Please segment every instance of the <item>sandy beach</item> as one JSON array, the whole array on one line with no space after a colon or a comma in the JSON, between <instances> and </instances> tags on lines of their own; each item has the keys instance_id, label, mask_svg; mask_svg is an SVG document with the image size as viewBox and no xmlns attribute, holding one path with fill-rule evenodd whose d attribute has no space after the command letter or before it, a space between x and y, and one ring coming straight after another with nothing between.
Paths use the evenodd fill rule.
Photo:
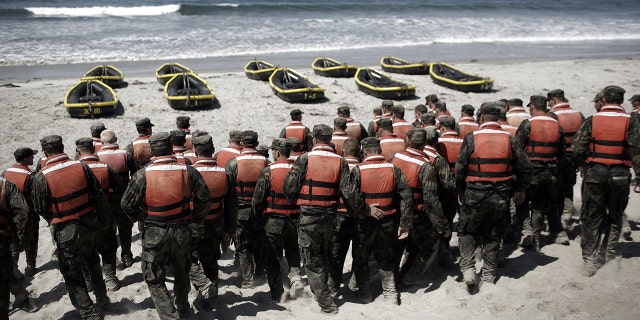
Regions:
<instances>
[{"instance_id":1,"label":"sandy beach","mask_svg":"<svg viewBox=\"0 0 640 320\"><path fill-rule=\"evenodd\" d=\"M578 229L571 233L571 246L546 245L542 255L511 246L506 266L497 272L500 276L495 286L471 296L465 291L457 264L446 270L433 266L422 285L401 293L401 306L390 306L382 301L380 283L373 280L375 302L362 306L345 290L338 302L340 313L333 319L449 319L454 318L481 319L512 319L518 317L534 319L637 319L640 308L636 300L640 292L640 281L637 275L640 265L640 243L621 240L622 258L606 265L591 279L578 274L582 264ZM260 143L268 146L289 120L289 111L297 107L304 111L302 122L309 127L319 123L331 124L339 106L350 106L352 117L366 125L372 118L372 109L380 104L380 100L359 91L353 79L327 78L315 75L309 66L295 69L326 89L327 101L315 104L292 104L281 100L273 94L268 83L248 79L241 70L248 59L222 68L202 63L197 71L214 89L221 108L202 111L179 111L170 108L163 96L163 87L155 80L154 71L164 62L144 62L146 69L136 68L133 76L128 76L128 68L120 67L129 86L115 90L124 107L124 115L99 119L110 129L115 131L123 148L136 134L134 121L148 116L155 125L154 132L174 130L176 116L185 115L191 116L191 129L208 131L213 137L216 149L225 148L229 129L254 130L260 134ZM599 90L608 85L617 85L627 90L626 99L640 92L637 73L640 68L640 55L597 58L470 61L455 63L456 67L469 72L495 78L494 93L463 93L438 86L427 76L390 75L397 79L417 86L415 99L395 102L406 106L406 120L413 121L413 107L423 103L426 95L434 93L446 102L449 110L458 120L462 104L471 104L477 108L482 102L517 97L527 101L530 95L543 94L558 88L563 89L572 106L588 116L595 112L591 101ZM0 168L7 168L14 162L13 151L21 146L40 149L39 139L45 135L60 134L69 154L75 150L74 140L88 135L92 119L70 119L63 104L65 94L78 80L85 70L72 77L25 77L19 73L36 74L31 67L0 67L0 91L3 125L0 131ZM280 304L271 303L266 283L252 290L239 289L240 277L230 251L221 259L220 294L216 312L200 311L189 319L240 319L254 317L261 319L325 319L311 295ZM17 319L75 319L78 315L69 300L57 263L50 260L53 249L46 223L41 221L37 275L25 280L38 308L34 313L12 310L9 317ZM132 267L118 272L123 286L119 291L109 293L112 303L105 311L107 319L156 319L157 315L142 277L139 256ZM635 222L640 222L640 195L631 193L627 214L632 222L633 238L640 241L640 232ZM141 250L138 232L134 229L133 253L138 256ZM576 220L580 207L580 181L575 188ZM378 61L367 61L369 65L379 69ZM25 263L22 255L19 265L24 270ZM623 104L627 112L631 110L629 102ZM190 302L197 295L192 288ZM350 257L344 270L350 270ZM454 251L458 247L454 237Z\"/></svg>"}]
</instances>

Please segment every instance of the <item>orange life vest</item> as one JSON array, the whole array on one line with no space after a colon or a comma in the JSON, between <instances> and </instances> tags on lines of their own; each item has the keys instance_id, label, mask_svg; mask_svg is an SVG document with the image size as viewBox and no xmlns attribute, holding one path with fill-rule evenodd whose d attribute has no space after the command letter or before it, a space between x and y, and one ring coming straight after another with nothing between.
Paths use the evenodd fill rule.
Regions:
<instances>
[{"instance_id":1,"label":"orange life vest","mask_svg":"<svg viewBox=\"0 0 640 320\"><path fill-rule=\"evenodd\" d=\"M350 138L348 134L346 132L342 131L335 131L332 136L331 143L333 143L336 151L336 154L341 155L343 154L342 149L343 144L346 139Z\"/></svg>"},{"instance_id":2,"label":"orange life vest","mask_svg":"<svg viewBox=\"0 0 640 320\"><path fill-rule=\"evenodd\" d=\"M427 158L432 165L434 165L434 164L436 157L440 156L437 151L434 147L429 145L425 145L423 151L427 156Z\"/></svg>"},{"instance_id":3,"label":"orange life vest","mask_svg":"<svg viewBox=\"0 0 640 320\"><path fill-rule=\"evenodd\" d=\"M469 132L473 132L479 129L479 125L474 121L473 117L461 117L459 123L458 122L459 130L459 136L464 139L464 138Z\"/></svg>"},{"instance_id":4,"label":"orange life vest","mask_svg":"<svg viewBox=\"0 0 640 320\"><path fill-rule=\"evenodd\" d=\"M347 126L346 130L345 130L348 136L353 138L359 141L362 139L362 130L361 126L362 126L359 122L355 122L352 118L346 118L347 120Z\"/></svg>"},{"instance_id":5,"label":"orange life vest","mask_svg":"<svg viewBox=\"0 0 640 320\"><path fill-rule=\"evenodd\" d=\"M225 168L228 161L239 156L242 150L241 146L230 145L230 146L224 148L219 151L216 156L216 160L219 166Z\"/></svg>"},{"instance_id":6,"label":"orange life vest","mask_svg":"<svg viewBox=\"0 0 640 320\"><path fill-rule=\"evenodd\" d=\"M571 108L568 103L560 103L562 104L555 105L551 111L557 116L561 127L563 128L565 135L565 147L567 152L572 152L571 144L574 136L577 132L581 126L583 122L583 118L581 113L576 110Z\"/></svg>"},{"instance_id":7,"label":"orange life vest","mask_svg":"<svg viewBox=\"0 0 640 320\"><path fill-rule=\"evenodd\" d=\"M286 198L283 185L286 175L291 169L294 162L291 160L287 159L285 160L279 160L274 162L269 165L270 175L270 190L267 199L267 206L265 209L265 213L281 214L283 215L296 214L300 214L300 207L295 203L289 202Z\"/></svg>"},{"instance_id":8,"label":"orange life vest","mask_svg":"<svg viewBox=\"0 0 640 320\"><path fill-rule=\"evenodd\" d=\"M261 172L267 165L266 159L254 149L249 148L245 148L242 152L240 156L236 157L237 163L236 191L239 200L248 201L252 201L253 195L257 181Z\"/></svg>"},{"instance_id":9,"label":"orange life vest","mask_svg":"<svg viewBox=\"0 0 640 320\"><path fill-rule=\"evenodd\" d=\"M556 156L558 149L557 147L560 139L560 125L556 120L548 116L536 116L529 119L531 126L530 135L524 149L531 161L550 162L558 160Z\"/></svg>"},{"instance_id":10,"label":"orange life vest","mask_svg":"<svg viewBox=\"0 0 640 320\"><path fill-rule=\"evenodd\" d=\"M291 121L285 128L285 138L294 137L298 139L301 143L301 147L306 151L307 146L306 141L306 132L305 127L302 123L301 121Z\"/></svg>"},{"instance_id":11,"label":"orange life vest","mask_svg":"<svg viewBox=\"0 0 640 320\"><path fill-rule=\"evenodd\" d=\"M630 115L625 113L623 108L618 106L603 106L600 111L593 115L592 120L592 126L591 141L589 145L589 152L586 163L597 163L607 165L622 165L631 166L629 159L628 151L625 146L628 136L628 130L630 123Z\"/></svg>"},{"instance_id":12,"label":"orange life vest","mask_svg":"<svg viewBox=\"0 0 640 320\"><path fill-rule=\"evenodd\" d=\"M507 122L512 126L516 128L518 128L520 124L523 120L531 118L531 114L527 113L523 106L511 106L510 105L509 110L506 114Z\"/></svg>"},{"instance_id":13,"label":"orange life vest","mask_svg":"<svg viewBox=\"0 0 640 320\"><path fill-rule=\"evenodd\" d=\"M199 171L208 187L212 201L210 209L205 219L208 220L213 220L220 216L224 210L224 205L223 200L228 191L228 177L224 168L218 166L216 160L205 158L197 158L193 165L194 168Z\"/></svg>"},{"instance_id":14,"label":"orange life vest","mask_svg":"<svg viewBox=\"0 0 640 320\"><path fill-rule=\"evenodd\" d=\"M408 147L405 152L395 154L391 162L400 169L407 180L408 184L412 191L413 197L414 211L420 212L425 210L424 206L423 191L419 177L422 167L428 163L428 156L423 151Z\"/></svg>"},{"instance_id":15,"label":"orange life vest","mask_svg":"<svg viewBox=\"0 0 640 320\"><path fill-rule=\"evenodd\" d=\"M361 183L360 190L365 201L369 205L378 203L384 215L390 215L396 212L394 204L394 193L396 189L396 179L394 165L388 162L381 156L372 156L365 159L359 166Z\"/></svg>"},{"instance_id":16,"label":"orange life vest","mask_svg":"<svg viewBox=\"0 0 640 320\"><path fill-rule=\"evenodd\" d=\"M409 131L416 128L410 123L403 119L397 119L392 122L393 130L393 131L400 139L407 140L408 136L408 131Z\"/></svg>"},{"instance_id":17,"label":"orange life vest","mask_svg":"<svg viewBox=\"0 0 640 320\"><path fill-rule=\"evenodd\" d=\"M378 123L377 125L378 120L382 119L384 117L380 115L381 116L374 116L374 119L372 120L373 130L374 135L378 130Z\"/></svg>"},{"instance_id":18,"label":"orange life vest","mask_svg":"<svg viewBox=\"0 0 640 320\"><path fill-rule=\"evenodd\" d=\"M103 143L100 138L95 137L91 137L93 144L94 148L94 152L98 152L103 147Z\"/></svg>"},{"instance_id":19,"label":"orange life vest","mask_svg":"<svg viewBox=\"0 0 640 320\"><path fill-rule=\"evenodd\" d=\"M358 159L354 157L348 156L349 157L344 157L347 162L350 171L352 171L358 164L359 166L359 161ZM344 200L341 196L339 200L338 212L342 212L344 213L348 212L348 211L344 203ZM352 212L352 217L356 218L356 214Z\"/></svg>"},{"instance_id":20,"label":"orange life vest","mask_svg":"<svg viewBox=\"0 0 640 320\"><path fill-rule=\"evenodd\" d=\"M307 169L297 202L298 205L313 206L334 206L338 204L338 194L340 179L340 174L342 157L334 153L328 145L321 145L317 145L307 154L308 158Z\"/></svg>"},{"instance_id":21,"label":"orange life vest","mask_svg":"<svg viewBox=\"0 0 640 320\"><path fill-rule=\"evenodd\" d=\"M121 149L115 143L110 145L103 145L100 151L96 153L100 161L107 164L111 166L114 171L122 178L124 183L128 183L130 179L129 174L130 169L128 166L128 155L126 151Z\"/></svg>"},{"instance_id":22,"label":"orange life vest","mask_svg":"<svg viewBox=\"0 0 640 320\"><path fill-rule=\"evenodd\" d=\"M396 153L400 153L406 151L406 144L405 140L398 138L397 134L391 133L393 134L387 134L380 137L380 147L382 151L382 155L388 160Z\"/></svg>"},{"instance_id":23,"label":"orange life vest","mask_svg":"<svg viewBox=\"0 0 640 320\"><path fill-rule=\"evenodd\" d=\"M184 146L189 150L193 149L192 139L192 135L189 129L180 129L186 133L185 138L185 144Z\"/></svg>"},{"instance_id":24,"label":"orange life vest","mask_svg":"<svg viewBox=\"0 0 640 320\"><path fill-rule=\"evenodd\" d=\"M518 128L511 125L507 122L500 121L501 129L506 132L510 134L512 137L516 137L517 130Z\"/></svg>"},{"instance_id":25,"label":"orange life vest","mask_svg":"<svg viewBox=\"0 0 640 320\"><path fill-rule=\"evenodd\" d=\"M31 192L29 189L29 180L33 172L28 166L22 165L17 163L12 166L6 169L3 175L5 179L15 184L23 195L24 195L29 203L31 198L30 196Z\"/></svg>"},{"instance_id":26,"label":"orange life vest","mask_svg":"<svg viewBox=\"0 0 640 320\"><path fill-rule=\"evenodd\" d=\"M455 173L455 164L457 160L458 155L460 151L463 140L458 137L457 133L453 132L445 132L438 140L438 147L437 145L438 153L440 154L446 159L452 173Z\"/></svg>"},{"instance_id":27,"label":"orange life vest","mask_svg":"<svg viewBox=\"0 0 640 320\"><path fill-rule=\"evenodd\" d=\"M94 206L89 196L89 187L85 171L81 162L72 160L65 154L49 158L42 171L50 191L49 207L48 210L52 215L51 224L56 224L75 219L94 210Z\"/></svg>"},{"instance_id":28,"label":"orange life vest","mask_svg":"<svg viewBox=\"0 0 640 320\"><path fill-rule=\"evenodd\" d=\"M174 156L153 157L151 164L145 168L146 189L145 196L145 204L146 220L154 222L167 223L190 220L191 215L190 199L192 195L190 188L188 174L186 165L178 163Z\"/></svg>"},{"instance_id":29,"label":"orange life vest","mask_svg":"<svg viewBox=\"0 0 640 320\"><path fill-rule=\"evenodd\" d=\"M192 164L196 162L194 161L197 161L197 156L193 150L190 150L182 154L184 158L190 160Z\"/></svg>"},{"instance_id":30,"label":"orange life vest","mask_svg":"<svg viewBox=\"0 0 640 320\"><path fill-rule=\"evenodd\" d=\"M474 139L474 150L468 161L466 182L492 182L507 181L512 179L512 167L511 163L513 159L510 140L511 138L508 133L500 129L500 125L496 122L489 122L482 125L479 131L473 131Z\"/></svg>"},{"instance_id":31,"label":"orange life vest","mask_svg":"<svg viewBox=\"0 0 640 320\"><path fill-rule=\"evenodd\" d=\"M90 168L94 175L97 179L102 189L107 197L109 196L111 190L109 189L110 183L108 164L101 162L97 156L87 156L82 158L78 159L86 164Z\"/></svg>"},{"instance_id":32,"label":"orange life vest","mask_svg":"<svg viewBox=\"0 0 640 320\"><path fill-rule=\"evenodd\" d=\"M149 136L140 136L132 140L133 150L133 156L134 160L139 164L139 168L143 168L150 160L153 156L150 145L148 140Z\"/></svg>"}]
</instances>

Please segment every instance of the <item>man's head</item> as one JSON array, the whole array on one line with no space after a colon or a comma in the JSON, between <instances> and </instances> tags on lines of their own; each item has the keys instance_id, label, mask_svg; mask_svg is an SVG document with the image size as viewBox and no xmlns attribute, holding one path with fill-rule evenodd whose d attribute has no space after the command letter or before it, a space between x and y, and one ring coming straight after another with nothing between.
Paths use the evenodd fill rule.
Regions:
<instances>
[{"instance_id":1,"label":"man's head","mask_svg":"<svg viewBox=\"0 0 640 320\"><path fill-rule=\"evenodd\" d=\"M640 94L635 94L637 95L633 95L629 100L634 108L634 109L638 107L640 104Z\"/></svg>"},{"instance_id":2,"label":"man's head","mask_svg":"<svg viewBox=\"0 0 640 320\"><path fill-rule=\"evenodd\" d=\"M258 133L254 131L250 130L246 130L242 132L241 137L241 145L246 148L254 148L258 146Z\"/></svg>"},{"instance_id":3,"label":"man's head","mask_svg":"<svg viewBox=\"0 0 640 320\"><path fill-rule=\"evenodd\" d=\"M441 114L446 114L447 111L446 102L442 101L437 101L439 102L435 103L435 110L439 116Z\"/></svg>"},{"instance_id":4,"label":"man's head","mask_svg":"<svg viewBox=\"0 0 640 320\"><path fill-rule=\"evenodd\" d=\"M328 144L331 140L333 133L333 129L330 127L324 124L318 124L320 125L315 125L313 128L313 133L314 143L323 143Z\"/></svg>"},{"instance_id":5,"label":"man's head","mask_svg":"<svg viewBox=\"0 0 640 320\"><path fill-rule=\"evenodd\" d=\"M365 157L371 156L378 155L381 153L380 141L376 138L374 137L368 137L361 140L361 145L362 151Z\"/></svg>"},{"instance_id":6,"label":"man's head","mask_svg":"<svg viewBox=\"0 0 640 320\"><path fill-rule=\"evenodd\" d=\"M152 124L150 119L145 117L145 118L140 119L135 122L137 132L140 134L144 134L151 135L152 133L152 128L155 124Z\"/></svg>"},{"instance_id":7,"label":"man's head","mask_svg":"<svg viewBox=\"0 0 640 320\"><path fill-rule=\"evenodd\" d=\"M117 141L117 137L114 131L110 130L105 130L101 132L100 137L101 141L105 144L115 144Z\"/></svg>"},{"instance_id":8,"label":"man's head","mask_svg":"<svg viewBox=\"0 0 640 320\"><path fill-rule=\"evenodd\" d=\"M76 147L77 152L82 155L85 154L92 154L95 152L95 148L93 144L93 140L92 139L87 137L83 137L83 138L78 139L75 141Z\"/></svg>"},{"instance_id":9,"label":"man's head","mask_svg":"<svg viewBox=\"0 0 640 320\"><path fill-rule=\"evenodd\" d=\"M99 138L102 131L104 131L106 128L105 124L102 122L101 122L95 121L97 122L93 122L90 127L91 136L94 137Z\"/></svg>"},{"instance_id":10,"label":"man's head","mask_svg":"<svg viewBox=\"0 0 640 320\"><path fill-rule=\"evenodd\" d=\"M64 146L62 141L62 137L58 135L49 135L44 137L40 140L41 146L43 151L47 157L54 155L59 154L64 152Z\"/></svg>"},{"instance_id":11,"label":"man's head","mask_svg":"<svg viewBox=\"0 0 640 320\"><path fill-rule=\"evenodd\" d=\"M500 113L500 108L497 102L493 101L495 102L486 102L482 104L479 111L480 117L480 122L484 123L485 122L494 122L498 121Z\"/></svg>"},{"instance_id":12,"label":"man's head","mask_svg":"<svg viewBox=\"0 0 640 320\"><path fill-rule=\"evenodd\" d=\"M392 108L394 104L393 100L383 100L380 107L381 107L383 113L390 113Z\"/></svg>"},{"instance_id":13,"label":"man's head","mask_svg":"<svg viewBox=\"0 0 640 320\"><path fill-rule=\"evenodd\" d=\"M292 137L287 138L287 141L288 139L291 145L291 151L294 152L301 152L303 147L303 146L301 142L298 138L292 136Z\"/></svg>"},{"instance_id":14,"label":"man's head","mask_svg":"<svg viewBox=\"0 0 640 320\"><path fill-rule=\"evenodd\" d=\"M350 137L344 140L342 147L343 156L346 157L350 156L351 157L358 157L360 153L360 145L356 139Z\"/></svg>"},{"instance_id":15,"label":"man's head","mask_svg":"<svg viewBox=\"0 0 640 320\"><path fill-rule=\"evenodd\" d=\"M564 92L562 89L556 89L549 91L547 94L547 98L549 106L553 107L554 105L565 102L569 102L568 101L565 97Z\"/></svg>"},{"instance_id":16,"label":"man's head","mask_svg":"<svg viewBox=\"0 0 640 320\"><path fill-rule=\"evenodd\" d=\"M409 147L420 150L422 150L426 144L427 139L426 138L426 131L421 129L413 129L408 131L407 136L408 136L407 140Z\"/></svg>"},{"instance_id":17,"label":"man's head","mask_svg":"<svg viewBox=\"0 0 640 320\"><path fill-rule=\"evenodd\" d=\"M508 100L508 108L515 107L522 107L523 105L523 100L518 98L513 98Z\"/></svg>"},{"instance_id":18,"label":"man's head","mask_svg":"<svg viewBox=\"0 0 640 320\"><path fill-rule=\"evenodd\" d=\"M290 113L291 120L294 121L299 121L303 118L302 117L303 112L299 109L293 109Z\"/></svg>"},{"instance_id":19,"label":"man's head","mask_svg":"<svg viewBox=\"0 0 640 320\"><path fill-rule=\"evenodd\" d=\"M433 146L435 146L438 142L439 134L438 130L434 127L429 127L422 130L424 130L426 134L426 144Z\"/></svg>"},{"instance_id":20,"label":"man's head","mask_svg":"<svg viewBox=\"0 0 640 320\"><path fill-rule=\"evenodd\" d=\"M405 109L403 105L394 105L391 110L392 114L392 117L395 119L404 119L405 111Z\"/></svg>"},{"instance_id":21,"label":"man's head","mask_svg":"<svg viewBox=\"0 0 640 320\"><path fill-rule=\"evenodd\" d=\"M475 108L472 105L468 104L464 104L466 105L461 106L461 112L462 116L474 117Z\"/></svg>"},{"instance_id":22,"label":"man's head","mask_svg":"<svg viewBox=\"0 0 640 320\"><path fill-rule=\"evenodd\" d=\"M430 94L425 97L425 99L426 105L433 109L435 106L435 102L436 104L439 100L436 94Z\"/></svg>"},{"instance_id":23,"label":"man's head","mask_svg":"<svg viewBox=\"0 0 640 320\"><path fill-rule=\"evenodd\" d=\"M624 99L624 95L626 91L622 88L618 86L612 85L605 87L602 92L603 94L603 99L605 104L613 104L620 105L623 103Z\"/></svg>"},{"instance_id":24,"label":"man's head","mask_svg":"<svg viewBox=\"0 0 640 320\"><path fill-rule=\"evenodd\" d=\"M334 121L334 130L338 131L345 131L347 127L347 122L346 118L340 117L335 117L333 123Z\"/></svg>"},{"instance_id":25,"label":"man's head","mask_svg":"<svg viewBox=\"0 0 640 320\"><path fill-rule=\"evenodd\" d=\"M337 108L337 113L338 117L342 117L349 118L350 116L350 108L347 106L342 106Z\"/></svg>"},{"instance_id":26,"label":"man's head","mask_svg":"<svg viewBox=\"0 0 640 320\"><path fill-rule=\"evenodd\" d=\"M200 135L193 138L192 143L194 147L196 155L199 157L210 158L215 151L215 149L212 141L212 137L209 135Z\"/></svg>"},{"instance_id":27,"label":"man's head","mask_svg":"<svg viewBox=\"0 0 640 320\"><path fill-rule=\"evenodd\" d=\"M382 113L382 109L379 105L378 107L374 107L373 112L374 116L380 116L384 113Z\"/></svg>"},{"instance_id":28,"label":"man's head","mask_svg":"<svg viewBox=\"0 0 640 320\"><path fill-rule=\"evenodd\" d=\"M387 118L383 118L377 121L378 130L381 132L393 132L393 127L392 120Z\"/></svg>"},{"instance_id":29,"label":"man's head","mask_svg":"<svg viewBox=\"0 0 640 320\"><path fill-rule=\"evenodd\" d=\"M534 95L530 97L530 101L528 105L526 106L530 108L530 112L532 113L536 111L538 112L542 112L546 111L547 103L547 98L543 96L539 95Z\"/></svg>"},{"instance_id":30,"label":"man's head","mask_svg":"<svg viewBox=\"0 0 640 320\"><path fill-rule=\"evenodd\" d=\"M190 117L186 116L178 116L176 119L176 124L178 129L189 129L190 125Z\"/></svg>"},{"instance_id":31,"label":"man's head","mask_svg":"<svg viewBox=\"0 0 640 320\"><path fill-rule=\"evenodd\" d=\"M423 127L430 126L435 126L436 124L436 114L433 112L429 112L422 114L421 119L422 125Z\"/></svg>"},{"instance_id":32,"label":"man's head","mask_svg":"<svg viewBox=\"0 0 640 320\"><path fill-rule=\"evenodd\" d=\"M269 149L273 150L272 151L272 156L274 160L286 159L289 158L292 147L292 146L291 142L287 139L281 138L278 138L274 139Z\"/></svg>"},{"instance_id":33,"label":"man's head","mask_svg":"<svg viewBox=\"0 0 640 320\"><path fill-rule=\"evenodd\" d=\"M38 151L30 148L23 147L14 151L14 156L17 163L28 166L33 165L33 161L34 155L38 153Z\"/></svg>"},{"instance_id":34,"label":"man's head","mask_svg":"<svg viewBox=\"0 0 640 320\"><path fill-rule=\"evenodd\" d=\"M424 105L422 104L418 104L420 105L415 106L414 111L414 115L416 120L420 120L422 114L428 112L428 108Z\"/></svg>"},{"instance_id":35,"label":"man's head","mask_svg":"<svg viewBox=\"0 0 640 320\"><path fill-rule=\"evenodd\" d=\"M171 141L173 145L174 146L184 146L186 142L186 134L184 131L180 130L174 130L170 131L170 133Z\"/></svg>"},{"instance_id":36,"label":"man's head","mask_svg":"<svg viewBox=\"0 0 640 320\"><path fill-rule=\"evenodd\" d=\"M165 156L173 154L173 148L171 140L171 136L169 132L160 132L150 136L148 140L150 145L153 156Z\"/></svg>"},{"instance_id":37,"label":"man's head","mask_svg":"<svg viewBox=\"0 0 640 320\"><path fill-rule=\"evenodd\" d=\"M235 145L240 145L242 135L242 131L238 130L233 130L229 131L229 143Z\"/></svg>"},{"instance_id":38,"label":"man's head","mask_svg":"<svg viewBox=\"0 0 640 320\"><path fill-rule=\"evenodd\" d=\"M454 130L455 128L455 120L452 116L444 115L446 116L442 116L439 120L441 128L445 129L446 130Z\"/></svg>"},{"instance_id":39,"label":"man's head","mask_svg":"<svg viewBox=\"0 0 640 320\"><path fill-rule=\"evenodd\" d=\"M594 106L597 111L600 111L601 108L604 104L603 95L602 91L599 91L596 95L592 101L593 103L594 101Z\"/></svg>"}]
</instances>

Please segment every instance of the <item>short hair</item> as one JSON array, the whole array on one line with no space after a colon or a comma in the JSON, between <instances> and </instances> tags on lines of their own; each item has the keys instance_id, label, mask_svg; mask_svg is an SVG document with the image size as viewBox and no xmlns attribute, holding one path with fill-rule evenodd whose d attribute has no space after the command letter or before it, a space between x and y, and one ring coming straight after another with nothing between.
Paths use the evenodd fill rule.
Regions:
<instances>
[{"instance_id":1,"label":"short hair","mask_svg":"<svg viewBox=\"0 0 640 320\"><path fill-rule=\"evenodd\" d=\"M441 112L445 112L447 111L446 102L443 101L439 101L435 103L435 109L436 109Z\"/></svg>"},{"instance_id":2,"label":"short hair","mask_svg":"<svg viewBox=\"0 0 640 320\"><path fill-rule=\"evenodd\" d=\"M393 115L397 118L403 119L405 114L405 110L404 106L400 105L394 105L391 109Z\"/></svg>"},{"instance_id":3,"label":"short hair","mask_svg":"<svg viewBox=\"0 0 640 320\"><path fill-rule=\"evenodd\" d=\"M347 117L350 117L350 108L346 106L342 106L337 108L337 114L339 115L343 115Z\"/></svg>"},{"instance_id":4,"label":"short hair","mask_svg":"<svg viewBox=\"0 0 640 320\"><path fill-rule=\"evenodd\" d=\"M199 145L194 145L194 148L198 156L209 157L212 155L215 150L215 147L211 144L197 144Z\"/></svg>"},{"instance_id":5,"label":"short hair","mask_svg":"<svg viewBox=\"0 0 640 320\"><path fill-rule=\"evenodd\" d=\"M379 106L375 107L374 106L373 113L376 115L382 115L382 108Z\"/></svg>"},{"instance_id":6,"label":"short hair","mask_svg":"<svg viewBox=\"0 0 640 320\"><path fill-rule=\"evenodd\" d=\"M429 111L428 107L422 104L418 104L414 109L414 111L419 113L421 114L425 113Z\"/></svg>"},{"instance_id":7,"label":"short hair","mask_svg":"<svg viewBox=\"0 0 640 320\"><path fill-rule=\"evenodd\" d=\"M350 138L345 139L342 146L343 156L356 156L359 154L360 150L360 146L359 142L355 139L350 137Z\"/></svg>"},{"instance_id":8,"label":"short hair","mask_svg":"<svg viewBox=\"0 0 640 320\"><path fill-rule=\"evenodd\" d=\"M103 143L108 144L112 144L116 142L117 141L117 137L114 131L112 130L105 130L101 132L100 137Z\"/></svg>"}]
</instances>

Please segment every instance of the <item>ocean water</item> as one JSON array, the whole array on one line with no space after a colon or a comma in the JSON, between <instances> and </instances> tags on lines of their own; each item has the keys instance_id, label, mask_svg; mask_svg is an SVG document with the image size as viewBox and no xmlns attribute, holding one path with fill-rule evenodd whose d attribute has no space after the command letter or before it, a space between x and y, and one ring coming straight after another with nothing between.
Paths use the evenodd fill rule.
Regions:
<instances>
[{"instance_id":1,"label":"ocean water","mask_svg":"<svg viewBox=\"0 0 640 320\"><path fill-rule=\"evenodd\" d=\"M372 48L425 48L425 59L431 48L438 49L439 59L450 57L472 59L477 49L485 48L486 54L491 55L491 46L505 47L511 57L544 55L548 52L562 53L565 47L580 52L603 52L619 46L632 53L640 53L640 0L512 0L413 0L327 1L175 0L105 1L83 0L0 0L0 66L84 63L107 61L173 60L224 57L259 57L272 54L321 54L328 51L349 50L368 50ZM505 53L494 49L496 57Z\"/></svg>"}]
</instances>

